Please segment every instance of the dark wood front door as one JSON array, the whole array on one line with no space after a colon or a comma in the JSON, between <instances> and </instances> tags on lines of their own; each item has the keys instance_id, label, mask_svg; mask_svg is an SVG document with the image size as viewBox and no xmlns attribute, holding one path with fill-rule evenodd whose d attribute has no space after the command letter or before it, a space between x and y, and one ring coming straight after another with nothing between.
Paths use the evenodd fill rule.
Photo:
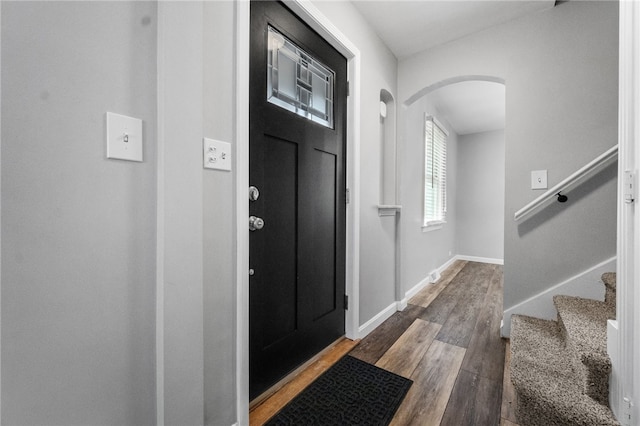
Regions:
<instances>
[{"instance_id":1,"label":"dark wood front door","mask_svg":"<svg viewBox=\"0 0 640 426\"><path fill-rule=\"evenodd\" d=\"M270 1L251 2L250 110L250 185L258 188L259 196L250 202L250 214L255 220L255 230L250 232L250 398L254 399L298 366L344 335L345 315L346 165L346 60L322 38L302 22L281 3Z\"/></svg>"}]
</instances>

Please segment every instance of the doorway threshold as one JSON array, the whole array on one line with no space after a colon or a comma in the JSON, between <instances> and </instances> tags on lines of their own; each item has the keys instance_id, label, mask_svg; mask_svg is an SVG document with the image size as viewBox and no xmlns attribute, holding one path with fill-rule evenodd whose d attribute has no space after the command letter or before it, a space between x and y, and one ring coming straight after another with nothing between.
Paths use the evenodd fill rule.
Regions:
<instances>
[{"instance_id":1,"label":"doorway threshold","mask_svg":"<svg viewBox=\"0 0 640 426\"><path fill-rule=\"evenodd\" d=\"M342 357L353 349L358 344L359 340L351 340L343 336L312 358L294 370L262 394L250 402L250 425L259 425L263 424L273 416L291 400Z\"/></svg>"}]
</instances>

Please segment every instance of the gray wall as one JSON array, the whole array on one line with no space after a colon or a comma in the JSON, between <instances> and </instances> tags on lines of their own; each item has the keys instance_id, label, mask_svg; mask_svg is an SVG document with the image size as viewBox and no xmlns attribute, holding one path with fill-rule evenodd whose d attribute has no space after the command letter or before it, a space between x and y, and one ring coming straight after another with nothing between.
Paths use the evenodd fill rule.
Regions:
<instances>
[{"instance_id":1,"label":"gray wall","mask_svg":"<svg viewBox=\"0 0 640 426\"><path fill-rule=\"evenodd\" d=\"M158 258L158 335L161 340L158 353L159 374L157 385L163 393L158 400L160 414L167 425L179 424L192 425L204 422L204 325L203 283L204 265L203 248L204 214L202 153L204 80L203 75L203 19L202 2L159 2L159 46L158 50L159 120L161 124L159 137L158 188Z\"/></svg>"},{"instance_id":2,"label":"gray wall","mask_svg":"<svg viewBox=\"0 0 640 426\"><path fill-rule=\"evenodd\" d=\"M399 63L399 100L403 102L420 90L445 79L461 75L484 75L502 78L506 81L505 179L505 288L504 307L508 308L540 292L550 285L555 284L615 255L616 225L616 186L614 169L576 191L570 202L561 208L554 206L521 226L513 222L513 213L537 196L530 188L530 170L549 170L549 185L553 185L616 143L617 125L618 3L604 2L570 2L455 41L412 57Z\"/></svg>"},{"instance_id":3,"label":"gray wall","mask_svg":"<svg viewBox=\"0 0 640 426\"><path fill-rule=\"evenodd\" d=\"M457 254L457 227L456 223L457 211L456 201L457 177L458 136L448 123L439 116L438 112L426 95L416 101L409 106L403 105L399 121L400 141L403 147L401 164L402 182L401 192L403 209L402 224L402 263L403 267L402 290L403 295L424 280L433 270L437 269ZM435 116L448 131L447 147L447 222L442 228L424 232L422 228L424 216L424 129L425 113Z\"/></svg>"},{"instance_id":4,"label":"gray wall","mask_svg":"<svg viewBox=\"0 0 640 426\"><path fill-rule=\"evenodd\" d=\"M201 137L206 136L233 142L233 37L235 13L229 2L162 2L160 70L156 70L156 3L19 3L2 2L2 392L3 424L146 424L155 422L155 328L160 327L164 397L160 401L165 424L232 424L235 420L235 280L233 271L234 173L202 171ZM399 64L348 2L315 2L316 6L362 50L360 322L364 323L394 301L392 236L397 232L391 218L378 218L380 170L379 95L382 88L397 96L398 105L422 88L451 76L482 74L505 78L507 85L505 263L505 307L538 292L542 282L561 280L615 252L615 193L613 179L588 191L565 210L538 220L548 226L518 227L508 219L530 198L529 170L548 168L551 185L613 144L616 138L617 79L617 4L576 1L449 44ZM423 234L415 224L421 191L411 189L411 173L416 173L408 140L403 140L403 108L399 107L400 143L404 143L402 211L417 242L405 249L405 291L444 261L428 251L456 244L454 240L439 241L436 232ZM145 120L145 163L131 163L104 159L103 122L106 110L139 117ZM156 107L160 105L164 120L161 149L156 153ZM155 323L156 271L160 290L160 324ZM155 100L158 71L163 99ZM584 248L579 256L570 254L576 245ZM156 238L160 252L156 263ZM162 161L156 170L156 154Z\"/></svg>"},{"instance_id":5,"label":"gray wall","mask_svg":"<svg viewBox=\"0 0 640 426\"><path fill-rule=\"evenodd\" d=\"M382 156L380 138L380 92L382 88L395 97L397 74L397 60L364 20L357 10L348 2L326 2L318 1L313 4L353 43L359 48L362 56L361 90L360 167L360 310L360 325L365 323L395 301L395 252L396 222L393 216L379 217L377 207L380 202L380 179Z\"/></svg>"},{"instance_id":6,"label":"gray wall","mask_svg":"<svg viewBox=\"0 0 640 426\"><path fill-rule=\"evenodd\" d=\"M208 170L204 174L203 188L204 206L204 368L205 424L218 425L231 425L236 421L235 412L235 310L236 298L235 287L234 224L233 192L234 186L233 173ZM235 35L234 2L205 2L203 7L204 23L204 136L234 143L234 119L235 93L233 87L235 75L234 58L236 46L232 43L219 43L219 40L233 40ZM229 84L220 84L221 80Z\"/></svg>"},{"instance_id":7,"label":"gray wall","mask_svg":"<svg viewBox=\"0 0 640 426\"><path fill-rule=\"evenodd\" d=\"M234 142L235 70L234 64L236 11L232 2L192 2L18 3L2 2L2 384L2 421L7 424L149 424L163 419L165 424L232 424L236 421L235 326L234 173L202 170L202 136ZM361 123L363 182L374 181L371 195L363 195L362 240L361 318L363 322L394 301L393 223L377 217L379 169L368 164L379 164L378 106L380 89L396 93L396 60L349 3L317 4L361 50L363 70ZM145 119L145 163L105 160L103 119L107 110Z\"/></svg>"},{"instance_id":8,"label":"gray wall","mask_svg":"<svg viewBox=\"0 0 640 426\"><path fill-rule=\"evenodd\" d=\"M233 424L235 420L235 296L233 270L233 218L232 173L202 170L202 136L233 142L233 43L219 43L220 37L233 41L235 12L232 2L161 3L163 22L159 24L155 2L56 3L2 3L2 30L2 234L2 382L3 424L153 424L156 420L156 355L163 356L158 375L161 387L160 410L166 424ZM104 156L104 114L107 110L145 119L144 164L109 160ZM156 137L158 103L163 119L160 143ZM158 276L159 319L156 324L156 272ZM33 153L46 157L46 164L33 161ZM164 96L156 101L158 80ZM156 353L156 325L161 347ZM157 52L158 24L161 44Z\"/></svg>"},{"instance_id":9,"label":"gray wall","mask_svg":"<svg viewBox=\"0 0 640 426\"><path fill-rule=\"evenodd\" d=\"M2 424L17 425L155 424L155 285L156 263L156 4L152 2L115 3L73 2L63 3L2 2L2 323ZM106 110L144 119L144 163L106 159L104 141Z\"/></svg>"},{"instance_id":10,"label":"gray wall","mask_svg":"<svg viewBox=\"0 0 640 426\"><path fill-rule=\"evenodd\" d=\"M235 340L234 214L233 172L202 169L202 137L208 137L233 143L234 136L235 72L234 64L235 8L233 2L161 2L160 52L161 112L164 124L162 160L159 164L162 226L158 229L163 255L161 288L163 292L164 394L162 400L165 424L196 424L229 425L236 421Z\"/></svg>"},{"instance_id":11,"label":"gray wall","mask_svg":"<svg viewBox=\"0 0 640 426\"><path fill-rule=\"evenodd\" d=\"M457 213L457 247L459 255L502 260L504 256L504 219L505 153L504 130L461 135L458 144L457 169L457 195L456 199Z\"/></svg>"}]
</instances>

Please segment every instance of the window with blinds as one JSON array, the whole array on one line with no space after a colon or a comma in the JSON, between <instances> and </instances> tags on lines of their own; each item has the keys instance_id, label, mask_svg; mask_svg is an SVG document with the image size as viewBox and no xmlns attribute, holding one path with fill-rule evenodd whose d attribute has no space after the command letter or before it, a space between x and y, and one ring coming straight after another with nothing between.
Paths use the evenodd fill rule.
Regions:
<instances>
[{"instance_id":1,"label":"window with blinds","mask_svg":"<svg viewBox=\"0 0 640 426\"><path fill-rule=\"evenodd\" d=\"M440 225L446 222L446 143L448 134L433 116L425 115L425 166L424 199L424 221L423 226L427 227Z\"/></svg>"}]
</instances>

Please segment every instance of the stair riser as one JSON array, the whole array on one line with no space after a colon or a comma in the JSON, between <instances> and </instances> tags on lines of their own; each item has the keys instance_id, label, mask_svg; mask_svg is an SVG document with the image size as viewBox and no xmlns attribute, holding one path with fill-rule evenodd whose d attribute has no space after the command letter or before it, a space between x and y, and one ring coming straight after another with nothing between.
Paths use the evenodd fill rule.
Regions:
<instances>
[{"instance_id":1,"label":"stair riser","mask_svg":"<svg viewBox=\"0 0 640 426\"><path fill-rule=\"evenodd\" d=\"M611 371L611 365L605 366L598 363L598 365L590 365L589 360L584 360L580 363L582 368L581 376L585 378L583 382L584 386L584 393L603 405L609 407L609 403L608 399L609 393L609 378Z\"/></svg>"},{"instance_id":2,"label":"stair riser","mask_svg":"<svg viewBox=\"0 0 640 426\"><path fill-rule=\"evenodd\" d=\"M566 356L570 358L573 366L573 371L579 379L582 384L584 393L603 405L609 407L608 397L609 393L609 378L611 371L610 359L598 359L584 358L580 355L580 351L575 345L568 332L560 312L558 312L557 319L564 346Z\"/></svg>"},{"instance_id":3,"label":"stair riser","mask_svg":"<svg viewBox=\"0 0 640 426\"><path fill-rule=\"evenodd\" d=\"M517 398L516 415L519 426L619 426L608 405L608 377L610 370L610 364L596 366L588 364L595 360L601 365L604 357L598 352L585 352L583 348L580 357L576 353L576 348L567 343L566 334L574 334L574 329L567 333L563 326L561 317L557 322L516 315L512 317L513 325L511 337L511 378ZM592 371L600 372L598 376L593 376ZM581 345L575 341L572 345ZM569 321L576 321L569 316Z\"/></svg>"},{"instance_id":4,"label":"stair riser","mask_svg":"<svg viewBox=\"0 0 640 426\"><path fill-rule=\"evenodd\" d=\"M588 359L581 359L576 356L576 351L571 344L564 340L565 346L564 352L572 361L572 371L580 380L583 386L583 392L598 402L609 407L608 397L609 393L609 378L611 371L611 365L598 362L592 362ZM562 337L566 339L566 333Z\"/></svg>"},{"instance_id":5,"label":"stair riser","mask_svg":"<svg viewBox=\"0 0 640 426\"><path fill-rule=\"evenodd\" d=\"M547 405L535 396L529 396L524 392L520 392L516 387L516 397L517 401L515 413L519 426L594 426L598 425L619 426L621 425L614 419L583 418L572 418L570 414Z\"/></svg>"},{"instance_id":6,"label":"stair riser","mask_svg":"<svg viewBox=\"0 0 640 426\"><path fill-rule=\"evenodd\" d=\"M605 294L605 303L615 306L616 304L616 290L609 287L606 287Z\"/></svg>"}]
</instances>

